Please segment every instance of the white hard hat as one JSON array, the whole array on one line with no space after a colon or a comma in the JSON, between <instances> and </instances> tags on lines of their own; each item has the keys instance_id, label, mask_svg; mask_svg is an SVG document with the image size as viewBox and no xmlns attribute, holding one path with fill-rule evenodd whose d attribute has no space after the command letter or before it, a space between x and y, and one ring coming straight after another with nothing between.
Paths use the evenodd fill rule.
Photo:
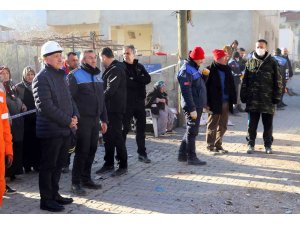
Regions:
<instances>
[{"instance_id":1,"label":"white hard hat","mask_svg":"<svg viewBox=\"0 0 300 225\"><path fill-rule=\"evenodd\" d=\"M62 52L63 50L63 49L57 42L53 41L49 41L44 44L43 45L41 48L41 55L44 56L50 53L58 52Z\"/></svg>"}]
</instances>

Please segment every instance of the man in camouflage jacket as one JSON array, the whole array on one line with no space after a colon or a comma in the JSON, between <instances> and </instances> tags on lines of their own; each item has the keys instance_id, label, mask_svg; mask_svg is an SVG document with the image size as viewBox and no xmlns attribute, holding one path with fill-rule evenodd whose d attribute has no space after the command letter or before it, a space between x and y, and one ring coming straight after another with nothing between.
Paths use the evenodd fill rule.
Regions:
<instances>
[{"instance_id":1,"label":"man in camouflage jacket","mask_svg":"<svg viewBox=\"0 0 300 225\"><path fill-rule=\"evenodd\" d=\"M256 49L251 58L247 61L246 65L245 76L242 83L241 94L241 101L247 105L245 110L249 113L248 120L248 133L247 137L248 145L248 149L247 153L250 154L254 153L254 149L258 123L261 115L264 128L263 137L266 154L271 154L272 152L271 146L273 141L272 131L273 133L273 117L275 110L275 104L280 103L282 88L282 80L278 64L274 58L267 52L267 41L262 39L256 42Z\"/></svg>"}]
</instances>

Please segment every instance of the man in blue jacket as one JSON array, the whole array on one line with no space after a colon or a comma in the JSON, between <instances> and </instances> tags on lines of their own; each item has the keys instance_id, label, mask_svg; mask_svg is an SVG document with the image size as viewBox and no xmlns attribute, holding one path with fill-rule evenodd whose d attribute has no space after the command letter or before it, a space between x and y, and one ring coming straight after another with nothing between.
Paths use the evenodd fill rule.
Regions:
<instances>
[{"instance_id":1,"label":"man in blue jacket","mask_svg":"<svg viewBox=\"0 0 300 225\"><path fill-rule=\"evenodd\" d=\"M200 64L202 63L204 58L205 58L203 49L197 46L190 52L188 60L186 60L180 69L177 76L181 91L181 105L185 114L187 123L187 129L182 140L179 151L178 161L185 162L187 161L188 165L204 165L207 163L198 159L196 153L195 141L197 134L198 136L200 120L203 108L206 106L206 90L204 82L202 75L199 71Z\"/></svg>"},{"instance_id":2,"label":"man in blue jacket","mask_svg":"<svg viewBox=\"0 0 300 225\"><path fill-rule=\"evenodd\" d=\"M62 48L56 41L48 41L42 46L41 51L45 64L45 68L41 70L33 80L33 92L35 103L37 110L36 133L37 137L40 138L41 148L41 160L39 178L39 186L41 199L40 204L40 209L56 212L64 210L63 205L73 203L73 198L64 198L58 193L59 189L59 183L62 167L64 166L67 155L67 149L69 149L71 133L71 129L76 129L79 115L76 105L72 98L65 79L65 72L61 69L62 65Z\"/></svg>"},{"instance_id":3,"label":"man in blue jacket","mask_svg":"<svg viewBox=\"0 0 300 225\"><path fill-rule=\"evenodd\" d=\"M100 121L101 123L102 133L105 133L107 129L107 114L104 99L104 92L103 81L100 74L100 71L97 67L97 57L93 50L85 50L83 55L80 68L74 70L68 75L69 85L72 96L78 107L80 115L79 124L78 122L77 139L72 174L72 192L77 195L84 195L87 193L81 186L91 189L100 189L102 184L96 184L91 177L91 170L97 149L100 127Z\"/></svg>"},{"instance_id":4,"label":"man in blue jacket","mask_svg":"<svg viewBox=\"0 0 300 225\"><path fill-rule=\"evenodd\" d=\"M289 68L287 59L281 55L281 49L277 48L275 51L274 56L273 56L277 62L278 62L282 79L282 90L281 99L279 103L277 105L277 109L282 109L286 106L287 106L283 101L283 97L285 92L286 84L289 78Z\"/></svg>"}]
</instances>

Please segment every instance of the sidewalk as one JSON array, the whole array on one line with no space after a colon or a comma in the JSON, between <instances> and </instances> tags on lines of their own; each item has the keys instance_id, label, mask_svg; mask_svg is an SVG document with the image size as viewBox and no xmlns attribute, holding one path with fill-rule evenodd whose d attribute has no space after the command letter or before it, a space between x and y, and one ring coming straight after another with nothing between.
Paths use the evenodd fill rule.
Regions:
<instances>
[{"instance_id":1,"label":"sidewalk","mask_svg":"<svg viewBox=\"0 0 300 225\"><path fill-rule=\"evenodd\" d=\"M103 177L106 179L99 179L95 172L103 163L103 157L104 151L103 147L99 148L96 157L96 162L93 166L93 174L103 185L103 189L96 191L90 190L86 197L75 197L70 193L71 179L71 174L62 174L60 183L62 195L72 196L75 203L66 206L64 213L189 213L197 214L202 213L278 213L282 214L300 213L300 96L285 96L284 102L288 105L285 110L276 112L274 119L274 132L273 155L264 155L262 137L262 126L260 122L255 154L251 155L246 154L246 141L247 113L229 117L236 126L229 126L224 139L224 147L231 152L226 155L213 155L207 152L204 140L205 127L201 127L197 142L198 157L206 161L209 165L200 167L190 166L177 161L177 152L184 129L178 128L176 134L160 138L147 137L146 144L152 164L145 164L138 161L134 136L129 135L127 143L129 158L129 173L119 178ZM6 196L0 213L50 213L39 209L38 173L19 176L22 180L9 182L10 186L18 190L17 194ZM296 92L300 93L300 78L298 74L292 81L291 85Z\"/></svg>"}]
</instances>

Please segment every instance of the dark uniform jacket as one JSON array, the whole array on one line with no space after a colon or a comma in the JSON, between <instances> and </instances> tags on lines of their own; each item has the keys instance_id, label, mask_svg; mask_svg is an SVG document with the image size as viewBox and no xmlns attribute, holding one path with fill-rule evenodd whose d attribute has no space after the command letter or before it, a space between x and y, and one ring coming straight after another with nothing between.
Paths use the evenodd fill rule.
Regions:
<instances>
[{"instance_id":1,"label":"dark uniform jacket","mask_svg":"<svg viewBox=\"0 0 300 225\"><path fill-rule=\"evenodd\" d=\"M91 117L100 117L101 121L107 122L107 115L104 98L104 83L100 75L100 70L91 68L87 65L81 65L81 67L72 71L68 76L68 81L70 90L73 98L79 110L80 116Z\"/></svg>"},{"instance_id":2,"label":"dark uniform jacket","mask_svg":"<svg viewBox=\"0 0 300 225\"><path fill-rule=\"evenodd\" d=\"M107 112L124 113L125 113L126 109L127 90L126 85L126 78L125 69L126 69L124 64L116 60L114 60L104 72L102 76L102 78L104 82L104 89L105 101Z\"/></svg>"},{"instance_id":3,"label":"dark uniform jacket","mask_svg":"<svg viewBox=\"0 0 300 225\"><path fill-rule=\"evenodd\" d=\"M245 75L242 84L240 96L243 103L246 103L246 111L251 112L257 112L264 113L273 114L275 110L275 104L278 104L280 102L282 90L282 79L279 68L278 64L274 58L270 54L266 53L265 57L258 57L256 53L254 53L251 58L247 61L246 66Z\"/></svg>"},{"instance_id":4,"label":"dark uniform jacket","mask_svg":"<svg viewBox=\"0 0 300 225\"><path fill-rule=\"evenodd\" d=\"M198 71L198 67L196 63L191 60L188 60L184 62L184 63L181 67L178 73L177 78L180 86L181 92L181 105L183 109L189 112L195 111L197 107L198 108L201 108L206 107L207 101L207 95L206 90L205 83L203 79L202 74Z\"/></svg>"},{"instance_id":5,"label":"dark uniform jacket","mask_svg":"<svg viewBox=\"0 0 300 225\"><path fill-rule=\"evenodd\" d=\"M41 70L33 80L33 92L35 103L37 110L37 116L36 127L37 137L42 138L50 138L65 137L71 135L71 130L69 127L69 125L73 116L77 116L79 119L79 115L77 107L71 96L65 77L65 71L60 69L58 70L47 64L44 69Z\"/></svg>"}]
</instances>

